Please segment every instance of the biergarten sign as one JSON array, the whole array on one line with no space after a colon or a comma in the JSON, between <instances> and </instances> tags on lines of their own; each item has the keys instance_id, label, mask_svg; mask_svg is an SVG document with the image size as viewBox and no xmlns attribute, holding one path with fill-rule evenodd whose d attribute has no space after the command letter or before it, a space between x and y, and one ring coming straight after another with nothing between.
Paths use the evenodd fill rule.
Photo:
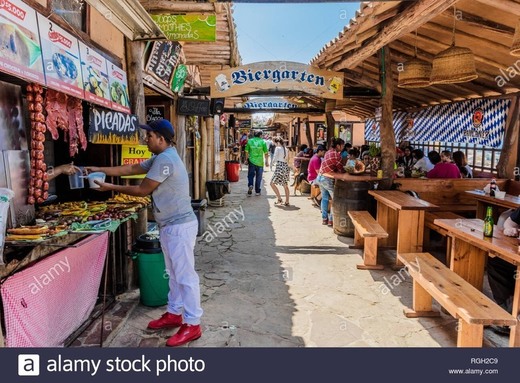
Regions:
<instances>
[{"instance_id":1,"label":"biergarten sign","mask_svg":"<svg viewBox=\"0 0 520 383\"><path fill-rule=\"evenodd\" d=\"M247 101L248 102L240 103L235 105L236 108L241 108L254 110L273 109L287 110L288 109L299 109L307 107L307 103L297 103L285 98L255 98Z\"/></svg>"},{"instance_id":2,"label":"biergarten sign","mask_svg":"<svg viewBox=\"0 0 520 383\"><path fill-rule=\"evenodd\" d=\"M208 14L190 13L182 15L168 14L160 14L150 15L152 18L169 40L175 41L198 42L216 42L216 14Z\"/></svg>"},{"instance_id":3,"label":"biergarten sign","mask_svg":"<svg viewBox=\"0 0 520 383\"><path fill-rule=\"evenodd\" d=\"M211 72L212 81L210 93L211 98L218 98L251 94L260 92L287 93L300 92L327 99L343 99L343 73L324 70L303 64L292 62L260 62L218 71Z\"/></svg>"},{"instance_id":4,"label":"biergarten sign","mask_svg":"<svg viewBox=\"0 0 520 383\"><path fill-rule=\"evenodd\" d=\"M138 125L139 127L137 115L132 115L112 110L94 107L91 106L89 116L89 142L96 144L139 144Z\"/></svg>"}]
</instances>

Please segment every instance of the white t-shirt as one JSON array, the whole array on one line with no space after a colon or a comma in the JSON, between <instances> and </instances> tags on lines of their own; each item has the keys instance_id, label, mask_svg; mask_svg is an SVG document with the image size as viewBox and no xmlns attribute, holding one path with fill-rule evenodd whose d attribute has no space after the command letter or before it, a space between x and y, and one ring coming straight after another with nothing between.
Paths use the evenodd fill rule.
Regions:
<instances>
[{"instance_id":1,"label":"white t-shirt","mask_svg":"<svg viewBox=\"0 0 520 383\"><path fill-rule=\"evenodd\" d=\"M413 165L413 169L420 169L427 172L433 169L435 167L434 166L430 161L428 157L425 156L419 160Z\"/></svg>"},{"instance_id":2,"label":"white t-shirt","mask_svg":"<svg viewBox=\"0 0 520 383\"><path fill-rule=\"evenodd\" d=\"M279 161L282 162L287 162L287 150L286 148L281 146L277 146L275 149L275 150L272 161L274 165L275 163Z\"/></svg>"}]
</instances>

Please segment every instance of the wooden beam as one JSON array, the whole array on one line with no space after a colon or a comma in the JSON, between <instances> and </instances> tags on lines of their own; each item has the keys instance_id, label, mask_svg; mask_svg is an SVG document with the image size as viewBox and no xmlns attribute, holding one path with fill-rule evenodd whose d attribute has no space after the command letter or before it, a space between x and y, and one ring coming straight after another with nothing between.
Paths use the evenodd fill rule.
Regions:
<instances>
[{"instance_id":1,"label":"wooden beam","mask_svg":"<svg viewBox=\"0 0 520 383\"><path fill-rule=\"evenodd\" d=\"M151 12L155 11L164 12L180 13L185 12L215 12L215 6L211 3L191 2L183 1L177 2L165 0L141 0L140 2L147 11Z\"/></svg>"},{"instance_id":2,"label":"wooden beam","mask_svg":"<svg viewBox=\"0 0 520 383\"><path fill-rule=\"evenodd\" d=\"M493 1L485 0L475 0L478 2L487 6L489 6L500 10L510 14L511 13L518 15L520 15L520 3L517 3L513 1L505 0L491 0Z\"/></svg>"},{"instance_id":3,"label":"wooden beam","mask_svg":"<svg viewBox=\"0 0 520 383\"><path fill-rule=\"evenodd\" d=\"M339 70L347 68L352 69L358 65L367 58L373 55L381 48L405 34L412 32L447 9L459 0L419 0L421 1L411 2L409 7L407 8L390 22L375 36L365 42L365 46L346 54L342 60L334 66L334 70Z\"/></svg>"}]
</instances>

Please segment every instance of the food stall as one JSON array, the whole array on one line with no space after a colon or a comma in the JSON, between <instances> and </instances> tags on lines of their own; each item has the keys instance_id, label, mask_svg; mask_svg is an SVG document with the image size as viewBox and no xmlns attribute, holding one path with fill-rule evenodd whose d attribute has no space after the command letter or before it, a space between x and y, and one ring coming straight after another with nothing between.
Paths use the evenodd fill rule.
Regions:
<instances>
[{"instance_id":1,"label":"food stall","mask_svg":"<svg viewBox=\"0 0 520 383\"><path fill-rule=\"evenodd\" d=\"M94 307L102 300L104 308L128 287L128 251L131 246L136 228L132 218L145 217L149 200L97 192L86 187L71 188L67 177L53 173L59 164L110 166L122 163L121 144L138 144L137 116L131 115L126 74L119 62L110 62L106 54L74 35L21 1L10 0L23 14L0 8L0 14L5 22L0 25L0 31L11 36L11 51L1 50L0 58L0 187L14 191L14 198L9 200L9 214L3 217L8 228L3 251L0 255L1 332L0 344L12 347L45 347L66 345L71 335L91 319Z\"/></svg>"}]
</instances>

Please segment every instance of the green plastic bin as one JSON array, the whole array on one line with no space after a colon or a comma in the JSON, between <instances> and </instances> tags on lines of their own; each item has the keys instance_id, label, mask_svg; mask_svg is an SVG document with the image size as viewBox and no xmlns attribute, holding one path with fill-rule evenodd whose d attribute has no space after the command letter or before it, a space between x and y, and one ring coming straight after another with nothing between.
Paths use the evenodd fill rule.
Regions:
<instances>
[{"instance_id":1,"label":"green plastic bin","mask_svg":"<svg viewBox=\"0 0 520 383\"><path fill-rule=\"evenodd\" d=\"M133 248L133 258L137 260L139 278L140 296L140 300L143 305L152 307L165 305L167 303L169 290L169 277L165 267L164 256L158 239L152 238L146 233L138 238Z\"/></svg>"}]
</instances>

